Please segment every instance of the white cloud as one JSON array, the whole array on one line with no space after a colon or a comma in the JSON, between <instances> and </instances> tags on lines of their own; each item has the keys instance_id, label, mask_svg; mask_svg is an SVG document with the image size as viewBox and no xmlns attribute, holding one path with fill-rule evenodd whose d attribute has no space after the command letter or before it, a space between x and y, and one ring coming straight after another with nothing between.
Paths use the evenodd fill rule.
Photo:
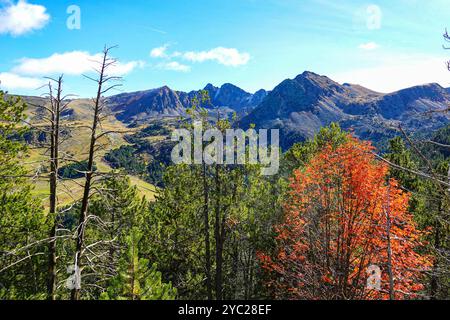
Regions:
<instances>
[{"instance_id":1,"label":"white cloud","mask_svg":"<svg viewBox=\"0 0 450 320\"><path fill-rule=\"evenodd\" d=\"M374 50L380 47L379 46L377 43L373 42L367 42L369 43L364 43L358 46L360 47L357 48L364 50Z\"/></svg>"},{"instance_id":2,"label":"white cloud","mask_svg":"<svg viewBox=\"0 0 450 320\"><path fill-rule=\"evenodd\" d=\"M196 63L201 63L207 61L214 61L222 65L235 67L247 64L250 59L250 54L244 52L242 53L234 48L217 47L208 51L192 51L184 52L176 51L172 53L167 52L169 45L168 44L155 48L150 51L150 56L154 58L163 58L168 60L174 58L180 58L184 60ZM189 67L176 62L169 62L164 65L169 65L175 69L181 66L187 71L186 67Z\"/></svg>"},{"instance_id":3,"label":"white cloud","mask_svg":"<svg viewBox=\"0 0 450 320\"><path fill-rule=\"evenodd\" d=\"M16 5L8 1L6 7L0 9L0 34L10 34L14 36L18 36L29 32L43 28L47 24L50 19L50 15L46 11L46 7L39 5L30 4L25 0L19 0Z\"/></svg>"},{"instance_id":4,"label":"white cloud","mask_svg":"<svg viewBox=\"0 0 450 320\"><path fill-rule=\"evenodd\" d=\"M34 59L36 58L24 58L19 61L19 65L13 68L13 72L16 73L28 75L47 75L58 74L79 75L91 72L98 67L102 57L100 53L92 55L87 52L81 51L73 51L59 54L61 53L56 53L46 58ZM119 76L127 74L137 67L142 67L144 63L140 61L133 61L125 63L118 62L110 68L109 74Z\"/></svg>"},{"instance_id":5,"label":"white cloud","mask_svg":"<svg viewBox=\"0 0 450 320\"><path fill-rule=\"evenodd\" d=\"M11 73L6 72L0 74L0 87L8 90L25 89L36 89L40 87L47 82L43 79L28 77L24 77Z\"/></svg>"},{"instance_id":6,"label":"white cloud","mask_svg":"<svg viewBox=\"0 0 450 320\"><path fill-rule=\"evenodd\" d=\"M170 62L164 63L159 65L160 68L167 70L182 72L189 72L191 69L191 67L183 64L178 63L180 62L172 61L174 62Z\"/></svg>"},{"instance_id":7,"label":"white cloud","mask_svg":"<svg viewBox=\"0 0 450 320\"><path fill-rule=\"evenodd\" d=\"M221 64L234 67L247 64L250 59L250 55L247 53L242 53L234 48L230 48L219 47L206 51L201 51L197 52L191 51L183 54L183 58L189 61L194 62L215 61Z\"/></svg>"},{"instance_id":8,"label":"white cloud","mask_svg":"<svg viewBox=\"0 0 450 320\"><path fill-rule=\"evenodd\" d=\"M151 57L156 58L165 58L167 57L167 53L166 53L168 46L169 45L163 45L165 46L158 47L151 50L150 55Z\"/></svg>"},{"instance_id":9,"label":"white cloud","mask_svg":"<svg viewBox=\"0 0 450 320\"><path fill-rule=\"evenodd\" d=\"M406 55L391 55L390 58L384 58L377 66L346 71L346 72L330 75L332 79L344 83L344 82L358 84L376 91L387 93L418 85L430 83L438 83L444 87L450 87L450 73L447 69L445 63L445 57L438 57L418 55L414 56Z\"/></svg>"}]
</instances>

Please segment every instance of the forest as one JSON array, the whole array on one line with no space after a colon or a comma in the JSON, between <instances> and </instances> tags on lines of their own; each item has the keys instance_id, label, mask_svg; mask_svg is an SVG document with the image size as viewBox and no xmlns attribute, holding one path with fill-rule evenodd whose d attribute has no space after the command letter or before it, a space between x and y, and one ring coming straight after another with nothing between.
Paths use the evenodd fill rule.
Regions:
<instances>
[{"instance_id":1,"label":"forest","mask_svg":"<svg viewBox=\"0 0 450 320\"><path fill-rule=\"evenodd\" d=\"M449 188L450 127L439 130L430 139L414 136L398 128L398 136L388 142L383 153L335 123L321 129L314 138L298 143L282 154L280 171L275 176L262 176L259 164L229 165L195 165L155 163L148 173L147 159L136 156L136 150L142 147L146 138L170 133L170 127L155 123L137 134L130 128L120 132L101 126L105 116L105 95L119 84L107 71L115 63L106 47L94 82L98 92L90 105L88 134L82 160L61 150L71 125L64 120L64 113L73 101L64 94L64 77L49 79L46 103L36 106L45 122L39 126L29 123L26 113L31 104L0 91L0 299L7 300L355 300L438 300L450 298ZM211 119L202 107L209 99L207 93L191 100L190 120L178 120L179 127L190 128L194 119L203 123L204 128L213 127L223 131L233 126L232 120L226 117ZM27 164L32 140L39 140L47 164L38 172L29 172ZM137 175L157 185L154 197L145 196L131 183L129 174ZM105 152L106 137L117 133L129 135L128 145ZM76 181L80 191L77 198L61 201L61 191L69 181ZM48 199L35 197L33 179L45 177ZM99 162L103 156L113 169L107 171Z\"/></svg>"}]
</instances>

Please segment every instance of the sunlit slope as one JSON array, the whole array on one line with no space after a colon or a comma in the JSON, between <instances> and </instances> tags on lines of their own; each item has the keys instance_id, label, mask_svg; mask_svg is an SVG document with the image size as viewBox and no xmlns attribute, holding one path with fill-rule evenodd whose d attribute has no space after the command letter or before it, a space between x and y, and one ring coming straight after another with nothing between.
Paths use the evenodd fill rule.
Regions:
<instances>
[{"instance_id":1,"label":"sunlit slope","mask_svg":"<svg viewBox=\"0 0 450 320\"><path fill-rule=\"evenodd\" d=\"M87 99L80 99L71 102L68 109L63 114L61 125L63 133L61 138L60 155L60 168L77 161L83 161L87 159L90 140L90 129L92 118L92 102ZM98 140L99 147L96 156L95 162L98 171L104 173L114 170L102 159L106 153L111 150L127 144L124 138L124 134L131 134L140 128L132 129L128 128L111 114L102 118L98 133L110 132ZM44 178L48 169L48 151L43 145L32 146L23 157L24 164L29 171L35 185L34 194L46 202L49 195L49 185L48 180ZM59 205L67 205L81 198L84 179L78 179L61 181L58 194ZM49 125L45 123L44 113L35 105L44 103L44 99L33 97L25 97L26 102L32 101L26 112L31 128L44 130ZM154 199L157 188L137 177L129 176L132 185L136 186L141 195L150 200Z\"/></svg>"}]
</instances>

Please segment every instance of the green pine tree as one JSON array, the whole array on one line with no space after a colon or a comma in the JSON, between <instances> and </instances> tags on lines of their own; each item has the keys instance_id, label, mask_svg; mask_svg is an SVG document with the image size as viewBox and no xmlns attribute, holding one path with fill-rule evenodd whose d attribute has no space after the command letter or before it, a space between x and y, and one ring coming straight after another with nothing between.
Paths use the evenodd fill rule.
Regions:
<instances>
[{"instance_id":1,"label":"green pine tree","mask_svg":"<svg viewBox=\"0 0 450 320\"><path fill-rule=\"evenodd\" d=\"M126 238L128 249L125 257L121 258L118 275L111 280L107 291L101 294L101 300L175 300L178 291L172 287L171 283L163 283L161 273L157 271L157 264L150 265L149 260L139 257L139 243L142 238L142 234L137 228L133 228L130 233Z\"/></svg>"},{"instance_id":2,"label":"green pine tree","mask_svg":"<svg viewBox=\"0 0 450 320\"><path fill-rule=\"evenodd\" d=\"M45 245L46 221L41 204L38 200L34 199L31 193L32 189L28 181L25 169L20 165L19 156L25 152L26 148L22 143L12 137L20 137L25 131L21 123L24 118L25 105L20 99L8 96L0 90L0 236L0 299L40 299L45 297L46 285L46 249Z\"/></svg>"}]
</instances>

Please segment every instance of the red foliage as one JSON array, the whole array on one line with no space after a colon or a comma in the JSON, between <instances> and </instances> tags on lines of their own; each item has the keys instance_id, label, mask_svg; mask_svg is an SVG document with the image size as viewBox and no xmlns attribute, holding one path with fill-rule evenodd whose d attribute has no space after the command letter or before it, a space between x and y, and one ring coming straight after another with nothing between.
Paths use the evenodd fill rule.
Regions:
<instances>
[{"instance_id":1,"label":"red foliage","mask_svg":"<svg viewBox=\"0 0 450 320\"><path fill-rule=\"evenodd\" d=\"M258 254L262 267L270 272L272 279L269 284L277 298L298 299L388 299L390 287L389 262L391 266L395 299L415 298L417 292L423 289L420 280L424 271L430 267L431 262L428 256L419 254L417 250L421 248L424 232L418 230L412 216L408 211L409 194L401 190L395 180L388 181L388 167L374 159L372 145L351 137L348 142L334 149L330 146L325 148L313 158L306 168L296 171L290 185L289 199L285 205L285 221L275 229L278 233L276 254ZM367 270L372 264L382 269L381 290L367 289L368 278ZM388 242L390 237L390 261Z\"/></svg>"}]
</instances>

